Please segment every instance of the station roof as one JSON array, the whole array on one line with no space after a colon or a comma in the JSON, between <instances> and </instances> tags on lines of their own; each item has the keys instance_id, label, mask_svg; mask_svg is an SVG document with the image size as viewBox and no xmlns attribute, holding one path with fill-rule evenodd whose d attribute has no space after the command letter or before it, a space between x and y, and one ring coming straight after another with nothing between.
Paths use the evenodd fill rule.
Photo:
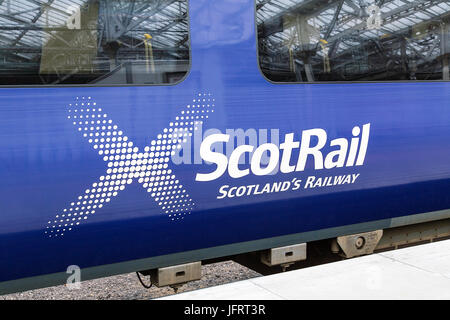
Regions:
<instances>
[{"instance_id":1,"label":"station roof","mask_svg":"<svg viewBox=\"0 0 450 320\"><path fill-rule=\"evenodd\" d=\"M99 33L104 38L98 40L103 41L107 34L108 40L121 39L122 45L131 48L142 46L144 34L151 34L154 48L163 50L169 48L187 49L188 44L187 11L187 0L161 0L157 1L149 0L122 0L116 1L96 0L0 0L0 51L3 55L6 53L24 59L32 59L38 54L48 38L54 36L58 30L67 29L67 22L77 9L89 3L97 3L104 14L109 14L109 22L102 26L103 30ZM99 19L101 22L103 16L99 15Z\"/></svg>"},{"instance_id":2,"label":"station roof","mask_svg":"<svg viewBox=\"0 0 450 320\"><path fill-rule=\"evenodd\" d=\"M402 39L407 41L406 52L409 56L413 55L424 61L430 60L441 54L440 37L424 38L430 35L428 27L430 23L438 24L450 17L450 2L446 0L288 0L257 0L257 18L259 37L263 40L265 52L273 55L289 48L295 49L302 45L298 31L299 17L304 20L302 26L307 26L308 30L302 30L307 34L310 44L314 44L320 49L320 41L325 41L330 51L330 56L338 56L361 48L361 43L371 41L377 44L384 39L395 38L397 42ZM379 9L381 20L381 26L373 28L368 28L369 8L375 4ZM320 59L323 54L322 50L317 50L316 57Z\"/></svg>"}]
</instances>

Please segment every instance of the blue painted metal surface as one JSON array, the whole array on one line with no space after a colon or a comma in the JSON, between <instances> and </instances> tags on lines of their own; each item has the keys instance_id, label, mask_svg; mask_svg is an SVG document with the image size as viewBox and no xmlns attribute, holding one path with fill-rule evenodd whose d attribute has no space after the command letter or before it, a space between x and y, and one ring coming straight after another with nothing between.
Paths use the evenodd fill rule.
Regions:
<instances>
[{"instance_id":1,"label":"blue painted metal surface","mask_svg":"<svg viewBox=\"0 0 450 320\"><path fill-rule=\"evenodd\" d=\"M78 265L83 268L289 234L450 208L450 83L387 83L274 85L265 80L258 69L257 58L253 0L226 0L222 1L190 0L192 70L183 82L175 86L143 87L2 88L0 94L0 282L22 278L65 271L68 265ZM195 182L195 173L212 171L208 165L170 165L174 172L196 203L195 211L183 221L172 222L138 182L129 185L85 223L58 239L45 237L43 233L47 223L105 172L106 164L67 119L67 107L76 97L91 96L141 150L164 129L198 93L212 93L216 100L216 113L205 123L204 128L280 129L280 136L293 132L299 135L303 129L325 128L330 138L349 137L354 126L371 123L370 141L364 166L329 170L313 170L310 165L304 172L261 177L250 176L237 180L225 175L213 182ZM221 200L217 200L217 190L223 185L247 185L289 180L310 175L324 176L359 173L358 183L332 188L323 188Z\"/></svg>"}]
</instances>

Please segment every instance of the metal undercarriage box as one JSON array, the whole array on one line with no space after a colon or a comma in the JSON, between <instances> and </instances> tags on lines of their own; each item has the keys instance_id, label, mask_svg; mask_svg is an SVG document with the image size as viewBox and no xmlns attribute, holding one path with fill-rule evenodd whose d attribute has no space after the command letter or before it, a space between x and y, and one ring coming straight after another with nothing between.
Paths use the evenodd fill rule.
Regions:
<instances>
[{"instance_id":1,"label":"metal undercarriage box","mask_svg":"<svg viewBox=\"0 0 450 320\"><path fill-rule=\"evenodd\" d=\"M270 249L265 251L261 255L261 262L268 266L274 266L286 264L291 264L298 261L305 260L307 257L307 243L302 243L304 244L300 244Z\"/></svg>"},{"instance_id":2,"label":"metal undercarriage box","mask_svg":"<svg viewBox=\"0 0 450 320\"><path fill-rule=\"evenodd\" d=\"M151 280L153 284L159 287L178 285L186 283L192 281L200 280L202 275L201 270L201 262L196 262L174 266L167 267L156 269L150 271Z\"/></svg>"},{"instance_id":3,"label":"metal undercarriage box","mask_svg":"<svg viewBox=\"0 0 450 320\"><path fill-rule=\"evenodd\" d=\"M337 243L342 250L343 254L346 258L350 258L354 257L373 253L383 234L383 230L378 230L374 231L337 237Z\"/></svg>"}]
</instances>

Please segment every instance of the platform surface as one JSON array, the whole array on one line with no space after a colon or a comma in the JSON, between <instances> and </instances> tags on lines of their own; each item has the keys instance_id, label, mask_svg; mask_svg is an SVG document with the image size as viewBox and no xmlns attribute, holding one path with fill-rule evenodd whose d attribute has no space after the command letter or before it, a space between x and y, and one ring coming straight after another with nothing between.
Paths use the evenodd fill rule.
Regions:
<instances>
[{"instance_id":1,"label":"platform surface","mask_svg":"<svg viewBox=\"0 0 450 320\"><path fill-rule=\"evenodd\" d=\"M233 283L170 296L162 299L191 300L267 300L280 299L287 300L310 299L450 299L450 239L433 243L370 255L308 268Z\"/></svg>"}]
</instances>

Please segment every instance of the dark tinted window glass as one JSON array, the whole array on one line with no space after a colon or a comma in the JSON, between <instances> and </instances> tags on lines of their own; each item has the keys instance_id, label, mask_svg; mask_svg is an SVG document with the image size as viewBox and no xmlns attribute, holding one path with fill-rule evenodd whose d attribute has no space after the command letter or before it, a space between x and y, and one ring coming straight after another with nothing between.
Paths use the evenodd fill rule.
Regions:
<instances>
[{"instance_id":1,"label":"dark tinted window glass","mask_svg":"<svg viewBox=\"0 0 450 320\"><path fill-rule=\"evenodd\" d=\"M187 0L5 0L0 2L0 85L79 84L106 85L111 84L166 84L180 81L189 69L189 44L187 8Z\"/></svg>"},{"instance_id":2,"label":"dark tinted window glass","mask_svg":"<svg viewBox=\"0 0 450 320\"><path fill-rule=\"evenodd\" d=\"M446 0L269 0L256 0L257 21L259 50L259 62L263 73L270 80L277 82L352 81L436 80L449 80L450 26L450 1Z\"/></svg>"}]
</instances>

